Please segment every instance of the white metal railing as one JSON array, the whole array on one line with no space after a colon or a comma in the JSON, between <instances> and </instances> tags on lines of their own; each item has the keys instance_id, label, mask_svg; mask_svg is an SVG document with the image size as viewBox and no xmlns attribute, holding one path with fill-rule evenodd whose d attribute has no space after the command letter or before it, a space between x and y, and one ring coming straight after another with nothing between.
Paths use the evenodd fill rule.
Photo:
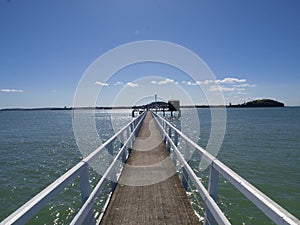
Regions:
<instances>
[{"instance_id":1,"label":"white metal railing","mask_svg":"<svg viewBox=\"0 0 300 225\"><path fill-rule=\"evenodd\" d=\"M1 223L1 225L20 224L24 224L30 220L35 215L48 203L50 202L52 198L60 193L66 185L79 176L80 178L80 184L82 205L79 211L72 220L71 224L96 224L96 221L94 217L94 205L95 199L110 179L112 183L111 189L114 190L115 186L115 182L118 178L117 173L121 171L116 171L116 166L120 160L123 164L127 159L135 139L138 133L146 113L142 113L141 115L124 127L109 139L76 165L30 200L5 219ZM108 150L109 154L110 165L97 184L91 192L90 187L88 172L88 167L90 162L106 150ZM118 139L122 140L120 149L114 159L112 159L114 149L113 148L113 142Z\"/></svg>"},{"instance_id":2,"label":"white metal railing","mask_svg":"<svg viewBox=\"0 0 300 225\"><path fill-rule=\"evenodd\" d=\"M187 182L189 178L196 187L200 194L205 204L205 224L229 224L230 223L217 204L217 195L219 175L221 175L232 184L246 197L253 203L276 224L286 224L299 225L300 221L295 217L248 182L204 149L194 142L163 118L160 116L152 112L152 114L156 122L166 144L168 151L173 153L176 158L176 161L180 162L182 169L182 182L185 188L187 188ZM211 163L210 168L210 172L208 184L208 190L206 189L185 159L184 155L182 155L178 148L178 140L179 136L186 144L185 148L193 148L206 160Z\"/></svg>"}]
</instances>

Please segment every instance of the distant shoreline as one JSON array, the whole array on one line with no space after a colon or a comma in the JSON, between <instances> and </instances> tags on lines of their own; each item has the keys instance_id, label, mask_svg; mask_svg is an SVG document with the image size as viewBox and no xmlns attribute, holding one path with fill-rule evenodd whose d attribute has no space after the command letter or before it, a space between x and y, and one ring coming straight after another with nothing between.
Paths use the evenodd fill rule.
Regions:
<instances>
[{"instance_id":1,"label":"distant shoreline","mask_svg":"<svg viewBox=\"0 0 300 225\"><path fill-rule=\"evenodd\" d=\"M169 111L172 104L173 103L159 102L153 102L146 105L134 106L113 106L108 107L104 106L100 107L70 107L64 106L66 107L55 107L33 108L12 108L0 109L0 111L31 111L54 110L104 110L127 109L137 110L160 109L165 109L163 110L169 109ZM242 104L232 105L230 102L229 105L195 105L179 106L177 107L184 108L249 108L266 107L270 108L271 107L285 107L284 103L269 99L258 99L246 103L246 102Z\"/></svg>"},{"instance_id":2,"label":"distant shoreline","mask_svg":"<svg viewBox=\"0 0 300 225\"><path fill-rule=\"evenodd\" d=\"M0 113L2 111L62 111L64 110L69 111L74 109L77 110L117 110L124 109L133 110L133 108L131 107L82 107L78 108L68 107L64 108L66 107L47 107L43 108L8 108L0 109ZM284 107L277 106L263 106L259 107L247 106L234 106L236 105L231 106L213 105L214 106L204 105L195 105L193 106L181 106L180 108L184 109L195 108L283 108ZM294 107L300 107L300 106L283 106L285 107L291 108Z\"/></svg>"}]
</instances>

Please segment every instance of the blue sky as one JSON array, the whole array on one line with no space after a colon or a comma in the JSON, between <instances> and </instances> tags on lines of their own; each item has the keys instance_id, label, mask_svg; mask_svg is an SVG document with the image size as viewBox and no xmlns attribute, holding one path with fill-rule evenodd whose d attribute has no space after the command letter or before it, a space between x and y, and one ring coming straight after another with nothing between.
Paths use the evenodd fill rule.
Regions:
<instances>
[{"instance_id":1,"label":"blue sky","mask_svg":"<svg viewBox=\"0 0 300 225\"><path fill-rule=\"evenodd\" d=\"M71 106L78 83L89 65L100 56L111 49L129 42L145 40L162 40L176 43L189 49L201 57L215 74L217 81L210 82L208 91L223 90L226 102L239 103L256 98L272 98L283 102L287 105L300 105L300 4L299 0L225 1L207 1L197 0L193 1L159 0L154 1L136 0L119 1L109 0L102 1L56 0L40 1L0 0L0 108L19 107ZM158 76L157 82L164 81L157 90L158 94L176 98L176 93L170 94L170 84L179 86L191 96L196 104L204 103L198 96L199 92L195 81L189 80L187 76L173 68L156 64L133 65L117 73L108 81L99 80L98 86L104 89L97 104L110 105L123 88L135 88L137 94L144 95L138 91L139 84L136 80L144 76ZM125 97L122 104L131 104L129 100Z\"/></svg>"}]
</instances>

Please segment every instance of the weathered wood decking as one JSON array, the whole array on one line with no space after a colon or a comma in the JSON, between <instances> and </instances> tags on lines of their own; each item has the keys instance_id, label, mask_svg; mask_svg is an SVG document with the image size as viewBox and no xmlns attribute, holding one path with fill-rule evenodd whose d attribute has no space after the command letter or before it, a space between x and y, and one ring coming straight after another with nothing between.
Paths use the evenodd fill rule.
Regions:
<instances>
[{"instance_id":1,"label":"weathered wood decking","mask_svg":"<svg viewBox=\"0 0 300 225\"><path fill-rule=\"evenodd\" d=\"M159 132L150 113L148 113L145 118L137 138L134 144L133 149L127 161L111 200L100 224L199 224L198 219L194 212L180 180L175 170L173 163L168 154Z\"/></svg>"}]
</instances>

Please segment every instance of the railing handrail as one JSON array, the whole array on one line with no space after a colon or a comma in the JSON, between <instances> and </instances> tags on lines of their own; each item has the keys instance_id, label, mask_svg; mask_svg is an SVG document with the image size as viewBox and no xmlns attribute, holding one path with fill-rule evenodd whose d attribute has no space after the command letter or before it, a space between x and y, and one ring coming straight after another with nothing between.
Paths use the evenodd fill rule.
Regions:
<instances>
[{"instance_id":1,"label":"railing handrail","mask_svg":"<svg viewBox=\"0 0 300 225\"><path fill-rule=\"evenodd\" d=\"M124 143L122 147L102 177L93 190L89 197L82 206L78 213L75 216L70 224L73 225L77 225L82 224L85 218L88 214L89 212L92 208L93 203L92 203L106 183L111 174L115 167L115 166L127 147L130 141L134 138L135 132L135 131L139 126L142 122L142 120L141 119L133 132L132 132L128 138Z\"/></svg>"},{"instance_id":2,"label":"railing handrail","mask_svg":"<svg viewBox=\"0 0 300 225\"><path fill-rule=\"evenodd\" d=\"M212 214L218 223L219 224L229 225L231 224L225 216L217 204L206 189L192 169L182 155L178 149L176 145L163 127L158 121L155 117L158 115L153 113L154 117L159 129L162 133L162 135L166 138L166 142L170 144L174 151L183 168L184 168L199 192L202 198Z\"/></svg>"},{"instance_id":3,"label":"railing handrail","mask_svg":"<svg viewBox=\"0 0 300 225\"><path fill-rule=\"evenodd\" d=\"M153 115L157 123L174 150L175 150L176 155L182 163L183 167L187 169L189 174L189 166L187 162L181 154L176 145L171 138L168 133L164 128L170 128L186 142L196 150L211 163L211 168L216 170L228 181L233 185L246 197L252 202L266 215L274 222L277 224L291 224L295 225L300 224L300 220L299 220L294 216L263 193L239 175L211 154L190 139L170 123L160 116L152 112ZM207 198L207 193L202 191L196 183L197 190L204 195L202 197ZM212 213L211 209L215 212L219 210L213 205L211 206L207 205L211 213ZM195 181L197 176L193 171L191 174ZM163 125L158 121L160 120L166 125ZM216 221L219 223L222 221Z\"/></svg>"},{"instance_id":4,"label":"railing handrail","mask_svg":"<svg viewBox=\"0 0 300 225\"><path fill-rule=\"evenodd\" d=\"M135 134L137 136L137 131L143 120L145 116L145 112L132 121L125 126L105 142L74 166L44 189L31 199L6 218L0 223L1 225L16 224L24 224L28 221L48 203L55 196L60 193L63 188L68 184L76 177L82 173L83 169L87 167L88 163L104 150L111 143L117 138L123 134L129 127L134 126L134 128L129 136L131 140ZM122 149L124 150L126 145L124 144ZM126 142L128 144L128 138ZM116 158L120 154L117 154Z\"/></svg>"}]
</instances>

